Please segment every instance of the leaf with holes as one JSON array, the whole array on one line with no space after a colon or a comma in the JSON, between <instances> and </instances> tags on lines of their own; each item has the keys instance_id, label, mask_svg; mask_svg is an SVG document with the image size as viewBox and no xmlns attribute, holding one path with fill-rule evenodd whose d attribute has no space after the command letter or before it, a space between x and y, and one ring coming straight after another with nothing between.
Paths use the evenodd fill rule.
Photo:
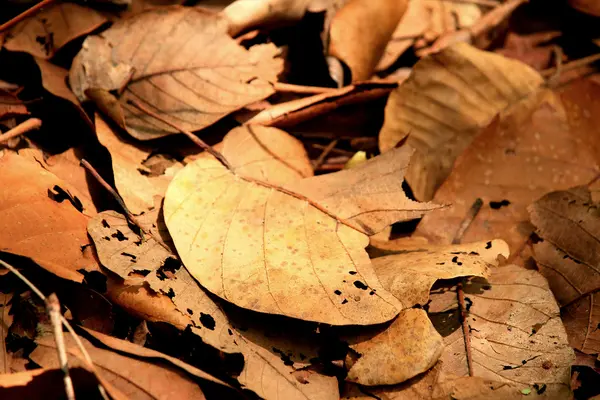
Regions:
<instances>
[{"instance_id":1,"label":"leaf with holes","mask_svg":"<svg viewBox=\"0 0 600 400\"><path fill-rule=\"evenodd\" d=\"M70 85L80 101L86 100L86 90L92 89L104 91L104 96L91 96L114 121L139 140L146 140L165 136L176 132L172 127L147 115L127 102L134 99L166 119L190 131L202 129L246 105L265 98L275 92L272 85L282 67L282 61L276 58L278 51L272 44L258 45L247 51L227 35L227 23L215 14L196 8L168 7L145 11L129 19L119 21L100 35L88 37L74 60L70 73ZM107 91L116 91L116 98L112 95Z\"/></svg>"}]
</instances>

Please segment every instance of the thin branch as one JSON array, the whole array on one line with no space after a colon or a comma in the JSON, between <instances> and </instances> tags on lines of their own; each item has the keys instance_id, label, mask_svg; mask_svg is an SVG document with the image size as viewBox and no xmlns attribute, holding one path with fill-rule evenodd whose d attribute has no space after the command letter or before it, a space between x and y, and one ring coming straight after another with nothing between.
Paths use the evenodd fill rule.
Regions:
<instances>
[{"instance_id":1,"label":"thin branch","mask_svg":"<svg viewBox=\"0 0 600 400\"><path fill-rule=\"evenodd\" d=\"M550 77L557 78L552 76L559 71L559 67L562 73L581 67L586 66L600 60L600 53L592 55L580 59L574 60L570 62L563 64L557 66L552 68L546 69L540 72L542 76L548 78Z\"/></svg>"},{"instance_id":2,"label":"thin branch","mask_svg":"<svg viewBox=\"0 0 600 400\"><path fill-rule=\"evenodd\" d=\"M495 0L439 0L441 1L452 2L468 4L475 4L484 6L489 7L497 7L501 5L501 3Z\"/></svg>"},{"instance_id":3,"label":"thin branch","mask_svg":"<svg viewBox=\"0 0 600 400\"><path fill-rule=\"evenodd\" d=\"M28 9L23 12L0 26L0 33L1 33L11 28L20 22L33 15L46 6L53 4L57 0L44 0L39 3Z\"/></svg>"},{"instance_id":4,"label":"thin branch","mask_svg":"<svg viewBox=\"0 0 600 400\"><path fill-rule=\"evenodd\" d=\"M321 87L313 86L297 85L286 83L280 82L276 82L272 84L274 88L277 92L289 93L306 94L317 94L333 92L339 90L336 88Z\"/></svg>"},{"instance_id":5,"label":"thin branch","mask_svg":"<svg viewBox=\"0 0 600 400\"><path fill-rule=\"evenodd\" d=\"M30 118L13 128L9 130L0 136L0 143L3 143L11 139L22 135L33 130L40 128L42 124L42 120L35 118Z\"/></svg>"},{"instance_id":6,"label":"thin branch","mask_svg":"<svg viewBox=\"0 0 600 400\"><path fill-rule=\"evenodd\" d=\"M320 155L313 165L313 169L316 170L323 165L325 160L330 153L335 147L338 143L339 141L338 139L334 139L325 147Z\"/></svg>"},{"instance_id":7,"label":"thin branch","mask_svg":"<svg viewBox=\"0 0 600 400\"><path fill-rule=\"evenodd\" d=\"M125 213L128 220L133 224L139 228L140 232L147 233L134 215L130 212L121 196L106 182L92 165L86 160L82 159L79 164L84 167L106 190L110 193L119 204Z\"/></svg>"},{"instance_id":8,"label":"thin branch","mask_svg":"<svg viewBox=\"0 0 600 400\"><path fill-rule=\"evenodd\" d=\"M207 144L192 133L167 120L161 116L155 113L139 103L129 99L129 103L150 116L172 127L185 135L201 148L213 156L226 168L233 174L237 176L241 179L264 187L276 190L295 198L306 202L337 221L342 224L362 233L367 235L371 235L359 227L345 220L338 217L324 207L303 195L274 184L245 176L237 175L231 165L225 157L211 146Z\"/></svg>"},{"instance_id":9,"label":"thin branch","mask_svg":"<svg viewBox=\"0 0 600 400\"><path fill-rule=\"evenodd\" d=\"M468 311L466 307L463 288L463 283L462 281L457 284L457 296L460 309L460 316L463 333L465 344L465 350L467 361L469 376L473 376L473 366L470 333L467 319ZM483 202L481 198L477 198L467 213L460 226L452 242L454 244L459 244L461 241L464 234L482 208Z\"/></svg>"},{"instance_id":10,"label":"thin branch","mask_svg":"<svg viewBox=\"0 0 600 400\"><path fill-rule=\"evenodd\" d=\"M63 373L63 377L66 395L68 400L75 400L75 395L72 380L69 373L68 362L64 339L62 327L60 308L60 304L56 295L53 293L46 298L46 308L49 315L54 335L60 367Z\"/></svg>"}]
</instances>

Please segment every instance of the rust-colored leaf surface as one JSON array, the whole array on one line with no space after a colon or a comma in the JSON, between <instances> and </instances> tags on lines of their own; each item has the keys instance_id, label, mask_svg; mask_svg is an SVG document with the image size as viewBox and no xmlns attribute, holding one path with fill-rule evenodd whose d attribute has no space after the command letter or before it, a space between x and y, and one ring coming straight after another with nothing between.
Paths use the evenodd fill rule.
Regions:
<instances>
[{"instance_id":1,"label":"rust-colored leaf surface","mask_svg":"<svg viewBox=\"0 0 600 400\"><path fill-rule=\"evenodd\" d=\"M139 110L127 101L133 100L141 103L167 120L191 131L202 129L243 106L265 98L274 93L272 85L281 69L281 61L275 58L278 51L272 44L258 45L247 51L227 35L225 22L214 14L195 8L171 7L146 11L130 18L116 23L100 35L87 37L70 70L70 84L80 101L86 99L85 91L89 89L117 90L119 100L106 98L99 100L99 105L122 127L137 139L146 140L160 137L175 133L173 128Z\"/></svg>"}]
</instances>

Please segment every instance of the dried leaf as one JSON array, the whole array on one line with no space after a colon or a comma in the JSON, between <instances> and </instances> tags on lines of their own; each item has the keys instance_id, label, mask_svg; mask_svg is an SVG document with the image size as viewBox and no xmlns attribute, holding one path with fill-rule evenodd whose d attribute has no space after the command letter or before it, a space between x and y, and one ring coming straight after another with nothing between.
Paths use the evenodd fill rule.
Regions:
<instances>
[{"instance_id":1,"label":"dried leaf","mask_svg":"<svg viewBox=\"0 0 600 400\"><path fill-rule=\"evenodd\" d=\"M32 370L9 374L4 374L0 375L0 397L4 399L55 400L59 400L65 398L65 391L63 378L64 374L60 369L53 369L40 368ZM99 398L98 387L98 382L94 375L83 368L69 368L69 374L74 384L75 394L76 398Z\"/></svg>"},{"instance_id":2,"label":"dried leaf","mask_svg":"<svg viewBox=\"0 0 600 400\"><path fill-rule=\"evenodd\" d=\"M394 83L363 82L328 92L282 103L273 106L259 113L245 123L248 124L257 124L269 126L274 126L282 128L287 127L291 127L300 123L328 113L341 107L347 105L365 103L385 96L398 85Z\"/></svg>"},{"instance_id":3,"label":"dried leaf","mask_svg":"<svg viewBox=\"0 0 600 400\"><path fill-rule=\"evenodd\" d=\"M413 69L413 74L390 95L385 113L385 123L380 132L379 143L382 151L387 151L401 142L416 149L416 154L409 168L407 179L417 199L425 201L432 198L436 190L448 176L456 158L469 144L479 129L487 125L496 114L534 91L543 81L537 72L518 61L507 59L499 55L478 50L464 43L460 43L419 61Z\"/></svg>"},{"instance_id":4,"label":"dried leaf","mask_svg":"<svg viewBox=\"0 0 600 400\"><path fill-rule=\"evenodd\" d=\"M59 49L74 39L89 33L99 27L107 21L103 16L92 9L70 3L60 2L46 7L39 12L19 23L10 30L4 44L5 48L11 51L21 51L29 53L36 57L43 59L51 59Z\"/></svg>"},{"instance_id":5,"label":"dried leaf","mask_svg":"<svg viewBox=\"0 0 600 400\"><path fill-rule=\"evenodd\" d=\"M147 115L129 103L130 99L143 103L162 117L191 131L204 128L243 106L265 98L275 92L269 82L274 81L282 66L281 60L275 59L278 50L271 44L252 47L248 52L227 35L225 22L212 13L194 8L170 7L143 12L129 19L118 22L100 35L87 38L70 71L70 84L80 101L86 98L86 90L92 89L118 92L118 99L107 94L103 97L95 96L99 106L134 137L141 140L153 139L175 133L173 128Z\"/></svg>"},{"instance_id":6,"label":"dried leaf","mask_svg":"<svg viewBox=\"0 0 600 400\"><path fill-rule=\"evenodd\" d=\"M469 377L463 330L461 326L455 289L449 291L442 289L432 293L433 302L430 306L431 317L437 329L442 333L446 347L440 358L441 366L434 390L434 399L445 393L451 394L453 398L497 398L495 394L498 389L508 398L516 398L518 392L526 388L550 398L569 398L570 367L574 360L574 354L567 342L566 332L560 320L558 308L546 281L538 272L511 265L494 269L488 281L474 279L464 286L465 301L468 307L467 320L469 328L473 375ZM486 387L481 380L490 382ZM539 390L544 384L545 391Z\"/></svg>"},{"instance_id":7,"label":"dried leaf","mask_svg":"<svg viewBox=\"0 0 600 400\"><path fill-rule=\"evenodd\" d=\"M11 293L0 293L0 374L4 374L11 373L10 366L10 361L11 357L6 346L6 339L8 335L10 326L12 325L13 317L9 312L10 309L9 304L13 296Z\"/></svg>"},{"instance_id":8,"label":"dried leaf","mask_svg":"<svg viewBox=\"0 0 600 400\"><path fill-rule=\"evenodd\" d=\"M204 158L186 166L173 180L167 191L164 207L165 220L183 263L193 276L209 291L239 306L254 310L332 324L371 324L390 320L401 310L399 303L380 286L364 248L369 243L363 229L373 234L396 221L414 218L437 206L412 202L406 198L402 189L402 174L408 163L410 151L403 149L373 159L359 167L333 174L306 179L286 185L286 192L255 183L230 172L214 159ZM351 300L343 303L335 291L340 291ZM299 198L309 198L320 206L313 204ZM370 290L377 291L378 296L368 295ZM361 230L349 228L349 223Z\"/></svg>"},{"instance_id":9,"label":"dried leaf","mask_svg":"<svg viewBox=\"0 0 600 400\"><path fill-rule=\"evenodd\" d=\"M579 126L569 121L571 112L565 105L567 100L572 101L577 98L573 95L564 95L562 99L548 91L541 91L503 113L478 135L473 142L457 160L452 173L433 198L437 202L454 202L453 207L442 213L436 211L425 217L417 228L417 233L437 243L450 243L474 201L478 198L482 198L483 206L463 236L463 241L473 241L496 237L506 241L514 257L518 257L533 229L529 221L526 207L546 192L588 183L597 173L598 155L596 137L590 134L587 118L579 118ZM580 97L576 103L583 105Z\"/></svg>"},{"instance_id":10,"label":"dried leaf","mask_svg":"<svg viewBox=\"0 0 600 400\"><path fill-rule=\"evenodd\" d=\"M352 82L364 81L370 78L385 50L387 44L400 20L408 7L408 0L378 0L374 1L360 0L350 0L338 11L331 22L330 35L329 54L338 58L347 64L352 74Z\"/></svg>"},{"instance_id":11,"label":"dried leaf","mask_svg":"<svg viewBox=\"0 0 600 400\"><path fill-rule=\"evenodd\" d=\"M19 116L26 116L30 114L27 109L21 100L16 96L7 91L0 89L0 120L4 120L8 118L11 118Z\"/></svg>"},{"instance_id":12,"label":"dried leaf","mask_svg":"<svg viewBox=\"0 0 600 400\"><path fill-rule=\"evenodd\" d=\"M497 259L500 254L507 259L509 253L507 244L501 240L446 246L424 245L406 245L396 254L376 258L372 260L375 271L384 288L394 295L407 308L418 304L425 305L429 300L429 293L431 288L436 281L442 279L452 279L457 277L476 276L484 278L489 276L491 267L499 265Z\"/></svg>"},{"instance_id":13,"label":"dried leaf","mask_svg":"<svg viewBox=\"0 0 600 400\"><path fill-rule=\"evenodd\" d=\"M356 339L354 343L350 343L350 347L359 357L356 361L350 363L348 373L347 380L368 386L397 384L428 370L436 363L443 350L443 339L433 326L424 310L416 309L408 309L401 312L391 325L377 335L366 340Z\"/></svg>"},{"instance_id":14,"label":"dried leaf","mask_svg":"<svg viewBox=\"0 0 600 400\"><path fill-rule=\"evenodd\" d=\"M592 0L569 0L569 4L574 8L579 11L589 14L596 17L600 17L600 5L596 2Z\"/></svg>"},{"instance_id":15,"label":"dried leaf","mask_svg":"<svg viewBox=\"0 0 600 400\"><path fill-rule=\"evenodd\" d=\"M88 218L75 208L81 206L76 196L76 190L37 164L15 154L7 153L0 157L0 176L2 176L3 195L0 199L0 250L30 258L48 271L62 278L80 282L84 278L77 270L97 270L98 266L94 257L90 251L86 228Z\"/></svg>"},{"instance_id":16,"label":"dried leaf","mask_svg":"<svg viewBox=\"0 0 600 400\"><path fill-rule=\"evenodd\" d=\"M228 31L231 36L236 36L241 33L249 30L253 28L268 26L274 24L281 25L298 21L303 17L309 5L314 0L236 0L226 7L222 12L228 23Z\"/></svg>"},{"instance_id":17,"label":"dried leaf","mask_svg":"<svg viewBox=\"0 0 600 400\"><path fill-rule=\"evenodd\" d=\"M600 353L600 336L597 327L600 322L596 293L600 288L600 276L598 268L600 261L595 250L600 236L600 222L597 203L593 202L589 189L585 187L578 187L569 190L548 193L528 207L531 221L536 226L536 233L544 240L534 244L534 256L541 272L549 281L551 287L560 305L566 306L563 310L563 318L572 347L589 354Z\"/></svg>"},{"instance_id":18,"label":"dried leaf","mask_svg":"<svg viewBox=\"0 0 600 400\"><path fill-rule=\"evenodd\" d=\"M147 211L155 206L154 196L163 197L172 178L183 166L180 162L176 162L162 174L158 176L150 176L150 170L142 164L152 154L152 148L135 143L119 136L100 116L96 115L96 132L99 142L110 151L116 188L131 212L137 214Z\"/></svg>"}]
</instances>

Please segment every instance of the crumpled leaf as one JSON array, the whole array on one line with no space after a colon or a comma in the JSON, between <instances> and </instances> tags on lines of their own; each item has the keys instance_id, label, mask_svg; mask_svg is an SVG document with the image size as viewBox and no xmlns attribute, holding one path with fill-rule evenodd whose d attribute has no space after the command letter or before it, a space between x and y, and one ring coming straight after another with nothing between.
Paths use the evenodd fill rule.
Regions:
<instances>
[{"instance_id":1,"label":"crumpled leaf","mask_svg":"<svg viewBox=\"0 0 600 400\"><path fill-rule=\"evenodd\" d=\"M469 377L464 338L455 289L448 290L441 288L431 294L433 301L430 305L430 316L434 324L444 337L446 346L440 358L441 366L432 397L448 393L454 398L496 398L494 394L499 389L509 398L518 398L517 393L526 388L550 398L568 398L570 393L570 367L575 358L567 340L566 332L560 320L558 307L545 279L538 272L513 265L495 268L487 281L476 278L464 285L465 302L468 306L467 321L469 328L473 377ZM480 380L489 381L487 388Z\"/></svg>"},{"instance_id":2,"label":"crumpled leaf","mask_svg":"<svg viewBox=\"0 0 600 400\"><path fill-rule=\"evenodd\" d=\"M331 22L330 33L329 54L345 62L352 74L352 83L370 79L385 50L387 44L408 6L408 0L350 0L336 13Z\"/></svg>"},{"instance_id":3,"label":"crumpled leaf","mask_svg":"<svg viewBox=\"0 0 600 400\"><path fill-rule=\"evenodd\" d=\"M366 340L355 339L356 343L350 343L351 353L347 356L346 363L348 370L347 380L368 386L397 384L428 370L435 364L442 352L444 346L442 338L432 325L425 311L420 309L408 309L402 311L392 324L378 334ZM354 356L359 359L353 360Z\"/></svg>"},{"instance_id":4,"label":"crumpled leaf","mask_svg":"<svg viewBox=\"0 0 600 400\"><path fill-rule=\"evenodd\" d=\"M416 233L424 236L436 243L450 243L475 200L481 197L483 206L464 234L462 240L466 242L494 237L503 239L508 243L513 257L523 257L524 246L533 230L527 212L527 206L548 191L566 189L575 185L585 184L596 176L599 157L597 136L593 134L593 120L582 116L582 109L595 110L589 101L580 96L582 87L598 86L583 82L575 85L560 97L546 90L540 91L505 111L478 135L473 142L457 160L451 174L435 195L434 200L439 203L452 202L453 206L443 212L436 211L424 217L417 228Z\"/></svg>"},{"instance_id":5,"label":"crumpled leaf","mask_svg":"<svg viewBox=\"0 0 600 400\"><path fill-rule=\"evenodd\" d=\"M437 189L450 173L455 160L469 144L480 129L488 124L497 113L528 95L542 84L543 80L537 72L518 61L507 59L496 54L482 51L463 43L459 43L436 54L422 59L416 64L410 77L391 93L386 106L385 121L379 136L379 143L381 151L387 151L403 141L403 145L414 147L417 151L408 171L407 178L416 198L423 201L430 200Z\"/></svg>"},{"instance_id":6,"label":"crumpled leaf","mask_svg":"<svg viewBox=\"0 0 600 400\"><path fill-rule=\"evenodd\" d=\"M94 30L108 21L101 14L90 8L67 2L60 2L48 6L32 16L20 22L10 30L3 46L10 51L23 51L42 59L51 59L57 51L69 42Z\"/></svg>"},{"instance_id":7,"label":"crumpled leaf","mask_svg":"<svg viewBox=\"0 0 600 400\"><path fill-rule=\"evenodd\" d=\"M88 218L76 208L82 206L77 197L77 191L69 185L41 167L36 163L12 153L5 153L0 159L0 176L2 176L3 194L0 198L0 250L22 256L28 257L50 272L62 278L79 282L84 278L77 270L98 270L98 264L88 248L89 242L86 230Z\"/></svg>"},{"instance_id":8,"label":"crumpled leaf","mask_svg":"<svg viewBox=\"0 0 600 400\"><path fill-rule=\"evenodd\" d=\"M137 139L146 140L164 136L177 132L172 127L147 115L129 103L130 99L142 103L165 119L191 131L198 130L210 125L230 113L246 105L268 97L275 91L269 83L275 80L282 67L281 60L276 59L277 49L271 44L254 46L247 51L226 34L226 22L214 14L197 8L169 7L143 12L129 19L119 21L100 35L88 37L74 60L70 73L70 85L80 101L86 100L86 89L104 90L104 96L93 96L94 101L119 125ZM118 91L117 99L107 92L112 90Z\"/></svg>"},{"instance_id":9,"label":"crumpled leaf","mask_svg":"<svg viewBox=\"0 0 600 400\"><path fill-rule=\"evenodd\" d=\"M100 116L96 115L96 132L99 142L109 150L111 156L116 188L131 212L135 214L147 211L155 206L154 196L163 197L172 178L183 166L180 162L175 162L160 175L151 177L151 171L142 164L152 154L152 148L138 144L119 136Z\"/></svg>"},{"instance_id":10,"label":"crumpled leaf","mask_svg":"<svg viewBox=\"0 0 600 400\"><path fill-rule=\"evenodd\" d=\"M414 218L437 206L412 202L404 196L401 177L410 157L410 150L401 149L373 159L358 167L332 174L302 180L286 185L284 191L261 185L231 173L215 159L204 158L187 165L173 180L167 191L164 206L165 220L183 263L191 274L209 291L239 306L257 311L278 314L336 325L351 324L367 325L390 320L401 310L400 304L380 286L364 248L369 242L363 230L373 234L396 221ZM344 303L337 292L343 293L349 300ZM376 290L377 296L368 294Z\"/></svg>"},{"instance_id":11,"label":"crumpled leaf","mask_svg":"<svg viewBox=\"0 0 600 400\"><path fill-rule=\"evenodd\" d=\"M425 305L429 300L429 293L431 288L436 281L442 279L452 279L457 277L476 276L485 278L490 276L490 268L498 265L498 256L508 257L509 253L507 244L501 240L493 240L493 241L444 246L426 245L406 245L396 254L375 258L372 261L376 273L382 285L391 293L407 308L418 304Z\"/></svg>"},{"instance_id":12,"label":"crumpled leaf","mask_svg":"<svg viewBox=\"0 0 600 400\"><path fill-rule=\"evenodd\" d=\"M547 279L560 305L566 306L563 310L563 321L568 332L571 345L575 348L589 354L596 354L600 352L600 334L597 327L600 322L597 300L597 292L600 288L599 259L596 250L600 236L600 216L597 203L593 201L588 187L578 187L565 191L559 191L548 193L528 207L531 221L536 226L536 233L544 240L534 244L534 256L540 271Z\"/></svg>"}]
</instances>

